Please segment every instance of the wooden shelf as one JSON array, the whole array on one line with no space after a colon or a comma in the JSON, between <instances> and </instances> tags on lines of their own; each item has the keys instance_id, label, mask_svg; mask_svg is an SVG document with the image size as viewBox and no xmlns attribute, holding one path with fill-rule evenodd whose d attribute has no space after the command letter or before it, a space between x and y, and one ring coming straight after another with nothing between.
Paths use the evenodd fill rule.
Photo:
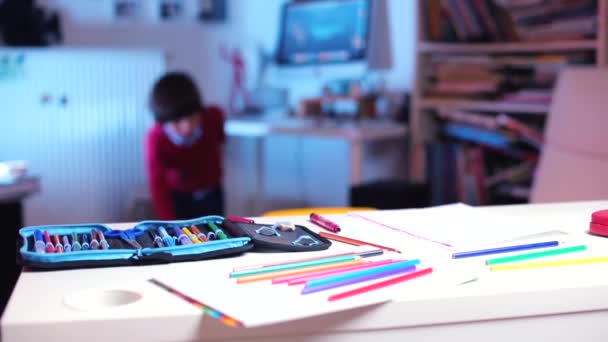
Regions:
<instances>
[{"instance_id":1,"label":"wooden shelf","mask_svg":"<svg viewBox=\"0 0 608 342\"><path fill-rule=\"evenodd\" d=\"M545 115L549 112L549 105L530 104L510 103L496 101L468 100L437 99L427 98L419 100L420 109L437 109L445 107L467 110L497 112L520 113L524 113Z\"/></svg>"},{"instance_id":2,"label":"wooden shelf","mask_svg":"<svg viewBox=\"0 0 608 342\"><path fill-rule=\"evenodd\" d=\"M540 53L553 51L582 50L593 50L598 48L598 40L578 40L566 41L544 42L518 42L496 43L452 43L420 42L418 47L420 52L448 53L514 53L523 52Z\"/></svg>"}]
</instances>

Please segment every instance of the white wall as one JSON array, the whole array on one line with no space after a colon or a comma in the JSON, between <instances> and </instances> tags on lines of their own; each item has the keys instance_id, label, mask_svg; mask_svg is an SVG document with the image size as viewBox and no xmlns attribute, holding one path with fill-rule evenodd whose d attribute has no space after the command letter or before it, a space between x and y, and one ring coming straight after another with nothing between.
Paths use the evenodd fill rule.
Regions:
<instances>
[{"instance_id":1,"label":"white wall","mask_svg":"<svg viewBox=\"0 0 608 342\"><path fill-rule=\"evenodd\" d=\"M204 24L194 19L196 0L185 0L190 17L178 22L163 22L158 19L155 10L156 0L147 0L142 20L134 22L116 22L112 14L112 0L39 0L40 4L60 10L64 16L65 45L72 46L137 47L151 47L165 49L168 54L168 69L179 69L191 72L201 86L208 101L222 105L227 104L230 75L230 68L219 57L219 45L224 44L241 47L246 55L252 55L255 48L260 45L269 52L274 49L278 33L281 5L287 0L228 0L226 23ZM387 0L387 5L390 43L386 44L390 47L392 67L385 75L387 85L393 89L410 90L413 83L414 53L416 18L416 1L406 0ZM290 88L292 97L302 95L317 91L321 82L336 75L340 77L350 70L338 67L299 72L289 76L289 83L277 82ZM286 79L280 72L274 80ZM250 73L250 81L255 76ZM340 69L339 75L335 70Z\"/></svg>"}]
</instances>

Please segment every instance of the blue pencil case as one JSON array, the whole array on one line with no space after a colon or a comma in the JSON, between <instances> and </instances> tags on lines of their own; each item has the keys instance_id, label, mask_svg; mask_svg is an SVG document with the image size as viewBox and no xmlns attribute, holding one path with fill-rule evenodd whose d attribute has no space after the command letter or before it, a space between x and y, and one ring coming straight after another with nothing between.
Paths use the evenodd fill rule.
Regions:
<instances>
[{"instance_id":1,"label":"blue pencil case","mask_svg":"<svg viewBox=\"0 0 608 342\"><path fill-rule=\"evenodd\" d=\"M238 222L227 220L220 216L206 216L190 220L174 221L143 221L126 230L114 230L104 224L85 224L34 226L21 228L19 232L22 245L19 250L19 258L22 265L34 269L61 269L95 267L141 265L200 260L235 255L245 252L253 248L288 251L305 251L326 249L331 245L330 241L302 226L293 226L288 230L279 230L281 226L257 224L249 222Z\"/></svg>"}]
</instances>

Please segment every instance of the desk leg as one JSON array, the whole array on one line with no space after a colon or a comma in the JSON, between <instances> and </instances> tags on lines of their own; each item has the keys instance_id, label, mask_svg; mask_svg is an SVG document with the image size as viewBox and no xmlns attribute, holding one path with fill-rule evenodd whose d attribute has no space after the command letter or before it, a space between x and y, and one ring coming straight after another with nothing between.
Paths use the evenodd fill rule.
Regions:
<instances>
[{"instance_id":1,"label":"desk leg","mask_svg":"<svg viewBox=\"0 0 608 342\"><path fill-rule=\"evenodd\" d=\"M358 141L353 141L350 145L350 182L351 186L360 184L362 180L362 169L363 149L362 142Z\"/></svg>"},{"instance_id":2,"label":"desk leg","mask_svg":"<svg viewBox=\"0 0 608 342\"><path fill-rule=\"evenodd\" d=\"M20 273L21 267L17 265L16 260L18 231L23 225L23 210L21 202L11 202L7 203L0 203L0 218L3 227L3 231L0 248L1 252L0 256L7 267L7 275L2 282L2 292L0 300L0 315L2 314L15 284Z\"/></svg>"},{"instance_id":3,"label":"desk leg","mask_svg":"<svg viewBox=\"0 0 608 342\"><path fill-rule=\"evenodd\" d=\"M266 207L265 204L266 197L265 194L265 158L264 147L265 140L263 136L254 138L256 139L256 152L256 196L253 207L256 212L255 215L258 216L264 213Z\"/></svg>"}]
</instances>

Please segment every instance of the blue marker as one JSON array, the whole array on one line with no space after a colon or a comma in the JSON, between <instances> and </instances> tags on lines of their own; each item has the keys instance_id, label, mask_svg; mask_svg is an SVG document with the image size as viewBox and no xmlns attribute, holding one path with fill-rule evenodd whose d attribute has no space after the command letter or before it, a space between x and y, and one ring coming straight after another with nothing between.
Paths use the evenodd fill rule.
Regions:
<instances>
[{"instance_id":1,"label":"blue marker","mask_svg":"<svg viewBox=\"0 0 608 342\"><path fill-rule=\"evenodd\" d=\"M34 235L35 242L34 247L35 251L38 253L45 253L46 244L45 244L42 231L38 230L35 230Z\"/></svg>"},{"instance_id":2,"label":"blue marker","mask_svg":"<svg viewBox=\"0 0 608 342\"><path fill-rule=\"evenodd\" d=\"M167 232L164 227L160 226L158 229L158 233L159 233L166 247L167 246L175 246L175 243L173 239Z\"/></svg>"},{"instance_id":3,"label":"blue marker","mask_svg":"<svg viewBox=\"0 0 608 342\"><path fill-rule=\"evenodd\" d=\"M182 246L183 245L187 245L192 244L192 241L190 239L179 227L175 226L173 227L175 235Z\"/></svg>"},{"instance_id":4,"label":"blue marker","mask_svg":"<svg viewBox=\"0 0 608 342\"><path fill-rule=\"evenodd\" d=\"M78 236L76 232L73 232L72 235L72 250L75 251L80 251L82 248L80 243L78 240Z\"/></svg>"},{"instance_id":5,"label":"blue marker","mask_svg":"<svg viewBox=\"0 0 608 342\"><path fill-rule=\"evenodd\" d=\"M82 235L82 250L90 250L90 246L88 240L88 233L87 235L86 233Z\"/></svg>"},{"instance_id":6,"label":"blue marker","mask_svg":"<svg viewBox=\"0 0 608 342\"><path fill-rule=\"evenodd\" d=\"M71 252L72 250L71 244L69 242L68 236L64 236L62 237L63 245L64 252Z\"/></svg>"}]
</instances>

